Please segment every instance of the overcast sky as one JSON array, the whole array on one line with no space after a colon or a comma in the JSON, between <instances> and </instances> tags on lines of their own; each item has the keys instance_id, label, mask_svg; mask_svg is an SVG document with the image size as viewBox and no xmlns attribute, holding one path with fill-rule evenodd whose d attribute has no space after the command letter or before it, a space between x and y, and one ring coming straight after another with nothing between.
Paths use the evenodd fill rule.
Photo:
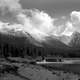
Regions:
<instances>
[{"instance_id":1,"label":"overcast sky","mask_svg":"<svg viewBox=\"0 0 80 80\"><path fill-rule=\"evenodd\" d=\"M71 11L76 10L80 10L80 0L21 0L21 5L22 3L23 8L37 8L41 10L44 10L48 12L52 15L64 16L65 15L69 14Z\"/></svg>"}]
</instances>

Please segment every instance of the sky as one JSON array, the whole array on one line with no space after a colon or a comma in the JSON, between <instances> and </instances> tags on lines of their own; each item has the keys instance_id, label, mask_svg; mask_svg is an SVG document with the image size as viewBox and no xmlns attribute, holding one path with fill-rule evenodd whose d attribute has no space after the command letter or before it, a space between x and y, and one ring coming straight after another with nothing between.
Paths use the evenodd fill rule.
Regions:
<instances>
[{"instance_id":1,"label":"sky","mask_svg":"<svg viewBox=\"0 0 80 80\"><path fill-rule=\"evenodd\" d=\"M47 12L52 16L60 17L61 16L65 16L69 15L70 12L74 10L78 10L79 12L80 8L80 0L21 0L21 5L22 3L23 8L27 8L31 9L32 8L36 8L41 10L45 10Z\"/></svg>"},{"instance_id":2,"label":"sky","mask_svg":"<svg viewBox=\"0 0 80 80\"><path fill-rule=\"evenodd\" d=\"M77 32L80 33L80 6L79 8L80 4L80 0L75 0L77 1L73 0L21 0L19 3L19 0L0 0L0 16L1 14L0 21L0 32L4 34L17 35L22 36L19 34L21 34L29 38L30 36L31 37L36 40L36 44L38 42L40 43L45 42L45 43L50 41L48 40L56 40L56 39L67 45L69 44L74 37L73 35ZM68 17L66 16L70 17L70 20L60 19L57 17L64 17L62 18ZM57 20L56 21L54 17L56 17ZM36 9L38 10L34 10L34 8ZM31 38L30 37L31 42L32 42Z\"/></svg>"}]
</instances>

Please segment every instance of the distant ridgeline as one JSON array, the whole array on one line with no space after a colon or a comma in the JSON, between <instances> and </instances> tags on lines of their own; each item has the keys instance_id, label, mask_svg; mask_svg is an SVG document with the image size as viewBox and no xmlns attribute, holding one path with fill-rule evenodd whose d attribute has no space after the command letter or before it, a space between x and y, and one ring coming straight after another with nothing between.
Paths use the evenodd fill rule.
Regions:
<instances>
[{"instance_id":1,"label":"distant ridgeline","mask_svg":"<svg viewBox=\"0 0 80 80\"><path fill-rule=\"evenodd\" d=\"M43 47L37 46L30 43L29 40L28 40L24 37L19 37L8 35L0 34L0 57L20 57L25 58L23 57L27 58L29 56L33 58L35 58L40 56L44 57L42 56L46 57L44 56L54 56L69 57L80 57L80 50L79 49L75 49L75 50L71 48L72 49L62 48L55 47L56 43L54 46L50 46L48 45L47 47L47 44L44 44Z\"/></svg>"}]
</instances>

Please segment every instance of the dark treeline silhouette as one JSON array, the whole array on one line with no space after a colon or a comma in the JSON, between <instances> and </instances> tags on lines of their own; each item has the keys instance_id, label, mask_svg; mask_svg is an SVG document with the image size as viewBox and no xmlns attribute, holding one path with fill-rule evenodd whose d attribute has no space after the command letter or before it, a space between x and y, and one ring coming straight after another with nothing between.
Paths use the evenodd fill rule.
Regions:
<instances>
[{"instance_id":1,"label":"dark treeline silhouette","mask_svg":"<svg viewBox=\"0 0 80 80\"><path fill-rule=\"evenodd\" d=\"M33 58L39 57L39 56L43 57L48 56L54 56L69 57L80 57L80 50L79 49L77 50L68 50L55 48L51 47L47 47L46 45L42 47L39 47L32 44L24 37L17 37L8 35L8 36L0 34L0 57L16 57L27 58L29 56Z\"/></svg>"}]
</instances>

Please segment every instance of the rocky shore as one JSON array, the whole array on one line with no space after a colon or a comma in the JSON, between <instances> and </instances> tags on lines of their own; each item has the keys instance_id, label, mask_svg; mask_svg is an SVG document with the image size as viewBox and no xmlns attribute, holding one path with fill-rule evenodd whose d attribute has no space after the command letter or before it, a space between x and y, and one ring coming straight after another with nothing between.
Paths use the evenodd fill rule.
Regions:
<instances>
[{"instance_id":1,"label":"rocky shore","mask_svg":"<svg viewBox=\"0 0 80 80\"><path fill-rule=\"evenodd\" d=\"M53 67L53 69L46 65L44 66L39 65L35 64L34 64L28 63L30 62L25 59L24 61L23 58L21 63L20 59L22 58L20 58L16 60L16 59L15 57L13 62L11 61L5 60L7 59L2 58L1 60L0 58L0 80L80 80L80 75L76 73L66 71L66 72L63 70L54 69Z\"/></svg>"}]
</instances>

